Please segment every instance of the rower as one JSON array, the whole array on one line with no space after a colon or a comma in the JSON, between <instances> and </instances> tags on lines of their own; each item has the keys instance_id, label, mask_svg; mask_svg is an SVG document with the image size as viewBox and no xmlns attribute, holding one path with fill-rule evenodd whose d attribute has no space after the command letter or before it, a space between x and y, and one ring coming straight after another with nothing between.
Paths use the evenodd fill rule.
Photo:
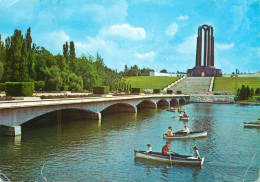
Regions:
<instances>
[{"instance_id":1,"label":"rower","mask_svg":"<svg viewBox=\"0 0 260 182\"><path fill-rule=\"evenodd\" d=\"M167 136L173 136L172 129L172 127L168 127Z\"/></svg>"},{"instance_id":2,"label":"rower","mask_svg":"<svg viewBox=\"0 0 260 182\"><path fill-rule=\"evenodd\" d=\"M169 150L168 145L169 147L169 143L167 141L166 143L163 147L162 149L162 153L163 155L167 155L167 152L171 152L171 150Z\"/></svg>"},{"instance_id":3,"label":"rower","mask_svg":"<svg viewBox=\"0 0 260 182\"><path fill-rule=\"evenodd\" d=\"M188 134L190 133L190 129L185 125L183 131L184 132Z\"/></svg>"},{"instance_id":4,"label":"rower","mask_svg":"<svg viewBox=\"0 0 260 182\"><path fill-rule=\"evenodd\" d=\"M186 113L184 111L183 117L188 117Z\"/></svg>"},{"instance_id":5,"label":"rower","mask_svg":"<svg viewBox=\"0 0 260 182\"><path fill-rule=\"evenodd\" d=\"M147 144L148 150L147 149L146 153L151 153L152 151L151 145L149 144Z\"/></svg>"},{"instance_id":6,"label":"rower","mask_svg":"<svg viewBox=\"0 0 260 182\"><path fill-rule=\"evenodd\" d=\"M198 147L196 146L193 147L194 152L193 157L201 159L201 158L199 154Z\"/></svg>"}]
</instances>

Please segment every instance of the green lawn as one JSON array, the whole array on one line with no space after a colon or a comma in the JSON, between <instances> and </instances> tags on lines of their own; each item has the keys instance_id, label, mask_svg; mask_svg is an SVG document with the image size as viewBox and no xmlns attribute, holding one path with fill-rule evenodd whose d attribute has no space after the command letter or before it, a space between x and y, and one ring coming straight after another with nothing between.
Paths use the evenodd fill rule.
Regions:
<instances>
[{"instance_id":1,"label":"green lawn","mask_svg":"<svg viewBox=\"0 0 260 182\"><path fill-rule=\"evenodd\" d=\"M216 77L214 81L214 86L213 91L231 91L234 93L236 93L236 78L226 77ZM249 87L254 89L255 92L256 88L260 88L260 78L244 77L238 77L237 80L237 88L240 88L241 90L242 85L249 86Z\"/></svg>"},{"instance_id":2,"label":"green lawn","mask_svg":"<svg viewBox=\"0 0 260 182\"><path fill-rule=\"evenodd\" d=\"M136 88L153 89L161 89L177 80L180 77L159 77L141 76L137 76L135 77L124 77L122 80L126 83L130 83L132 88Z\"/></svg>"}]
</instances>

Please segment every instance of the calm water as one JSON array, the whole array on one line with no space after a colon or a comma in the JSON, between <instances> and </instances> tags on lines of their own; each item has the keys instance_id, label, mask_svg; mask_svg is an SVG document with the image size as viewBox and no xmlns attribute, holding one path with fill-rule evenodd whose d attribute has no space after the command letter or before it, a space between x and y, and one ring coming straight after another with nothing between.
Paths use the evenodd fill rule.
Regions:
<instances>
[{"instance_id":1,"label":"calm water","mask_svg":"<svg viewBox=\"0 0 260 182\"><path fill-rule=\"evenodd\" d=\"M162 139L162 134L167 131L168 126L172 126L175 132L183 128L184 122L178 120L178 113L172 113L161 109L155 110L151 109L138 111L138 114L117 114L104 117L101 122L95 121L82 121L58 122L54 120L52 124L23 131L22 137L0 137L0 168L11 181L44 181L44 177L49 181L244 181L254 181L259 177L260 163L260 129L249 129L243 128L243 122L256 121L260 116L260 106L248 106L216 104L190 104L184 106L191 119L186 125L192 130L208 130L208 137L204 139L192 140L179 140L171 142L170 149L178 153L188 155L192 154L192 146L198 145L201 156L205 157L204 167L183 166L179 165L171 167L168 163L162 164L155 162L134 159L134 150L146 150L146 144L150 143L154 151L160 151L166 140Z\"/></svg>"}]
</instances>

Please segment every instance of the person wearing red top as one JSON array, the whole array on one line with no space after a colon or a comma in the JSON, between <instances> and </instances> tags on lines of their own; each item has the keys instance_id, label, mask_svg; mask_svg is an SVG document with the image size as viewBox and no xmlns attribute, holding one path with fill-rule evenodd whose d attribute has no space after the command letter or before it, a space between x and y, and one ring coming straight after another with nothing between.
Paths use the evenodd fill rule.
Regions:
<instances>
[{"instance_id":1,"label":"person wearing red top","mask_svg":"<svg viewBox=\"0 0 260 182\"><path fill-rule=\"evenodd\" d=\"M168 145L169 147L169 143L167 141L166 143L163 147L162 149L162 153L163 155L167 155L167 152L170 152L172 150L169 150Z\"/></svg>"},{"instance_id":2,"label":"person wearing red top","mask_svg":"<svg viewBox=\"0 0 260 182\"><path fill-rule=\"evenodd\" d=\"M187 117L187 115L184 111L183 117Z\"/></svg>"}]
</instances>

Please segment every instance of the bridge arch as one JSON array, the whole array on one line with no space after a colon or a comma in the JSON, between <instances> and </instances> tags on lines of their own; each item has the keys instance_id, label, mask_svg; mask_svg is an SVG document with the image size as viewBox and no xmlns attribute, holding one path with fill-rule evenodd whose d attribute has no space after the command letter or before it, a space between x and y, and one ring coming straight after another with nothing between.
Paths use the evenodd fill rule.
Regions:
<instances>
[{"instance_id":1,"label":"bridge arch","mask_svg":"<svg viewBox=\"0 0 260 182\"><path fill-rule=\"evenodd\" d=\"M144 100L140 102L139 102L136 107L139 109L152 108L157 108L157 104L154 102L150 100Z\"/></svg>"},{"instance_id":2,"label":"bridge arch","mask_svg":"<svg viewBox=\"0 0 260 182\"><path fill-rule=\"evenodd\" d=\"M166 100L166 99L162 99L157 102L157 107L164 106L169 106L170 105L169 101Z\"/></svg>"},{"instance_id":3,"label":"bridge arch","mask_svg":"<svg viewBox=\"0 0 260 182\"><path fill-rule=\"evenodd\" d=\"M176 98L170 100L170 106L175 106L179 104L179 103L178 99L174 99Z\"/></svg>"},{"instance_id":4,"label":"bridge arch","mask_svg":"<svg viewBox=\"0 0 260 182\"><path fill-rule=\"evenodd\" d=\"M136 113L137 111L136 107L130 104L124 103L116 103L114 104L113 104L107 107L100 112L102 116L105 115L110 115L112 113Z\"/></svg>"}]
</instances>

